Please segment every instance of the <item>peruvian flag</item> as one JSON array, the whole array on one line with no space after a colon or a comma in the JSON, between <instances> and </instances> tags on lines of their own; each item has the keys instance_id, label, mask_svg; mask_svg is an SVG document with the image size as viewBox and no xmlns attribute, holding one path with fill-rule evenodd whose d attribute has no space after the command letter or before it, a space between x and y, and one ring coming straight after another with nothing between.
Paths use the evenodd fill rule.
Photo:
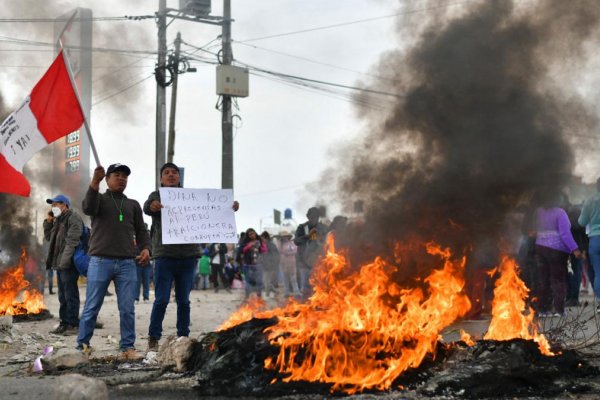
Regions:
<instances>
[{"instance_id":1,"label":"peruvian flag","mask_svg":"<svg viewBox=\"0 0 600 400\"><path fill-rule=\"evenodd\" d=\"M80 128L84 121L84 117L77 96L70 79L62 50L47 71L18 109L11 114L0 126L0 192L11 193L23 196L29 196L31 187L23 174L23 167L31 158L36 153L54 141Z\"/></svg>"}]
</instances>

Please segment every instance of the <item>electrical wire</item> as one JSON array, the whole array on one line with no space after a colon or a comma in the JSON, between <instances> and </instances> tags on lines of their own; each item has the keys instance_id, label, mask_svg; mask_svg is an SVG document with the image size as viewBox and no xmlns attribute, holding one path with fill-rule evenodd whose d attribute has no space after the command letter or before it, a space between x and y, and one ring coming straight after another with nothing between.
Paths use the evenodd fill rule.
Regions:
<instances>
[{"instance_id":1,"label":"electrical wire","mask_svg":"<svg viewBox=\"0 0 600 400\"><path fill-rule=\"evenodd\" d=\"M267 76L258 74L254 72L249 72L253 75L287 86L297 89L310 92L310 93L322 95L326 97L332 98L363 106L375 110L380 110L384 108L382 105L359 99L354 96L350 96L347 94L331 92L318 87L312 87L302 83L295 82L278 79L275 77L267 75Z\"/></svg>"},{"instance_id":2,"label":"electrical wire","mask_svg":"<svg viewBox=\"0 0 600 400\"><path fill-rule=\"evenodd\" d=\"M201 47L193 45L183 40L181 42L182 44L192 48L196 50L195 51L188 54L191 56L195 54L199 51L201 51L212 55L216 57L218 57L217 53L215 53L207 49L206 48L207 45L213 42L218 39L214 39L206 45Z\"/></svg>"},{"instance_id":3,"label":"electrical wire","mask_svg":"<svg viewBox=\"0 0 600 400\"><path fill-rule=\"evenodd\" d=\"M263 69L256 69L252 66L248 66L251 74L277 83L314 93L325 95L328 97L342 100L373 109L380 110L383 106L374 102L359 98L353 95L349 94L344 86L340 87L324 87L309 81L304 81L301 77L291 78L294 76L276 73L265 73ZM218 65L218 63L212 60L202 59L193 56L189 59L204 64ZM220 102L218 101L215 107L220 110ZM358 90L363 90L360 88L354 88ZM344 89L343 93L340 89Z\"/></svg>"},{"instance_id":4,"label":"electrical wire","mask_svg":"<svg viewBox=\"0 0 600 400\"><path fill-rule=\"evenodd\" d=\"M153 73L133 83L121 89L116 92L101 99L97 101L92 103L92 107L97 105L118 95L130 89L151 78L155 75Z\"/></svg>"},{"instance_id":5,"label":"electrical wire","mask_svg":"<svg viewBox=\"0 0 600 400\"><path fill-rule=\"evenodd\" d=\"M274 38L299 34L322 30L329 29L351 25L365 23L390 18L423 12L460 5L471 3L473 0L463 1L451 3L446 3L439 5L420 9L405 11L393 14L351 21L328 25L294 31L270 35L237 41L239 43L243 43Z\"/></svg>"},{"instance_id":6,"label":"electrical wire","mask_svg":"<svg viewBox=\"0 0 600 400\"><path fill-rule=\"evenodd\" d=\"M217 37L203 45L199 47L192 45L182 40L181 43L186 45L195 49L192 53L189 54L193 55L195 54L199 51L206 51L210 53L207 49L207 48L215 46L214 42L220 39L220 37ZM220 43L216 43L216 45L220 45Z\"/></svg>"},{"instance_id":7,"label":"electrical wire","mask_svg":"<svg viewBox=\"0 0 600 400\"><path fill-rule=\"evenodd\" d=\"M134 67L134 65L142 61L148 60L151 58L147 57L142 57L127 64L122 66L114 67L117 69L108 73L100 76L93 80L92 83L93 84L97 82L101 81L107 78L114 78L114 74L118 73L128 68L139 68L144 67L145 69L145 66L140 66Z\"/></svg>"},{"instance_id":8,"label":"electrical wire","mask_svg":"<svg viewBox=\"0 0 600 400\"><path fill-rule=\"evenodd\" d=\"M97 47L75 46L65 46L72 50L90 51L104 53L131 54L156 55L159 53L155 50L141 50L123 49L107 48ZM57 46L55 43L36 41L16 38L4 36L0 36L0 42L10 43L53 48Z\"/></svg>"},{"instance_id":9,"label":"electrical wire","mask_svg":"<svg viewBox=\"0 0 600 400\"><path fill-rule=\"evenodd\" d=\"M266 48L251 44L239 42L232 42L235 44L240 44L252 48L288 57L304 61L315 64L333 68L350 72L375 78L379 80L394 82L398 82L398 80L390 78L363 72L327 63L322 62L304 57L294 55L276 50Z\"/></svg>"},{"instance_id":10,"label":"electrical wire","mask_svg":"<svg viewBox=\"0 0 600 400\"><path fill-rule=\"evenodd\" d=\"M385 92L377 90L370 89L330 82L308 78L277 72L253 66L249 64L236 60L240 64L245 66L251 70L265 73L284 78L292 79L317 84L335 87L357 91L373 94L398 98L406 97L395 93Z\"/></svg>"},{"instance_id":11,"label":"electrical wire","mask_svg":"<svg viewBox=\"0 0 600 400\"><path fill-rule=\"evenodd\" d=\"M129 17L127 16L120 16L118 17L94 17L84 18L80 17L71 19L70 17L58 18L0 18L0 23L21 23L28 22L26 23L47 22L53 23L56 22L65 22L69 21L80 22L85 22L118 21L136 20L143 19L144 16Z\"/></svg>"}]
</instances>

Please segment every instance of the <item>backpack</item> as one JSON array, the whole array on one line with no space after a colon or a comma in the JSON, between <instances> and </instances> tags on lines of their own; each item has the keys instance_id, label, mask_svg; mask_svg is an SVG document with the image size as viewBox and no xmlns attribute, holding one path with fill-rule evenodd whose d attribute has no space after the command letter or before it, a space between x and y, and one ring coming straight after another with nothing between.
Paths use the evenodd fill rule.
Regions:
<instances>
[{"instance_id":1,"label":"backpack","mask_svg":"<svg viewBox=\"0 0 600 400\"><path fill-rule=\"evenodd\" d=\"M80 237L80 241L77 247L75 248L73 256L73 263L81 276L87 276L87 274L90 258L88 254L88 248L90 233L90 228L83 224L82 233Z\"/></svg>"}]
</instances>

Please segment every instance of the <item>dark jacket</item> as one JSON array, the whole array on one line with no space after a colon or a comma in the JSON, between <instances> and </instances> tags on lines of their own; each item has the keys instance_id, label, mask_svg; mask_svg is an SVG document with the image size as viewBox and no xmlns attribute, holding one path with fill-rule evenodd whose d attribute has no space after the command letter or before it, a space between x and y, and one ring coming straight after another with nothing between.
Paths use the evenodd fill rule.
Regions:
<instances>
[{"instance_id":1,"label":"dark jacket","mask_svg":"<svg viewBox=\"0 0 600 400\"><path fill-rule=\"evenodd\" d=\"M79 243L82 232L83 226L82 218L73 210L68 209L66 213L54 219L52 223L44 220L43 224L45 240L49 242L49 247L46 262L47 268L51 268L55 270L66 270L74 268L72 259L74 251Z\"/></svg>"},{"instance_id":2,"label":"dark jacket","mask_svg":"<svg viewBox=\"0 0 600 400\"><path fill-rule=\"evenodd\" d=\"M323 252L326 236L328 231L327 226L319 222L315 225L310 225L308 221L297 227L293 242L297 245L298 249L296 254L297 264L299 267L312 268L317 259ZM310 238L308 234L312 228L316 228L317 232L316 237Z\"/></svg>"},{"instance_id":3,"label":"dark jacket","mask_svg":"<svg viewBox=\"0 0 600 400\"><path fill-rule=\"evenodd\" d=\"M226 261L226 256L228 251L227 246L225 243L220 243L218 252L219 256L218 263L216 259L215 261L215 257L217 254L217 244L214 243L209 246L209 252L208 254L211 259L211 264L217 264L221 266L224 266Z\"/></svg>"},{"instance_id":4,"label":"dark jacket","mask_svg":"<svg viewBox=\"0 0 600 400\"><path fill-rule=\"evenodd\" d=\"M581 213L581 208L575 205L573 205L568 208L568 215L571 225L571 232L576 243L581 251L587 251L589 247L589 239L586 233L586 228L578 224L578 218Z\"/></svg>"},{"instance_id":5,"label":"dark jacket","mask_svg":"<svg viewBox=\"0 0 600 400\"><path fill-rule=\"evenodd\" d=\"M150 236L152 240L152 258L200 258L203 253L202 248L200 244L162 244L162 230L161 211L153 212L150 209L150 204L155 200L160 201L160 195L159 191L153 191L144 204L143 210L145 214L152 217L152 223Z\"/></svg>"},{"instance_id":6,"label":"dark jacket","mask_svg":"<svg viewBox=\"0 0 600 400\"><path fill-rule=\"evenodd\" d=\"M84 213L91 217L91 233L88 253L92 256L115 258L135 258L138 254L138 249L150 249L150 239L144 224L142 210L138 202L132 199L128 199L124 194L114 193L109 190L102 194L89 187L82 204ZM123 220L118 219L121 210L123 214Z\"/></svg>"},{"instance_id":7,"label":"dark jacket","mask_svg":"<svg viewBox=\"0 0 600 400\"><path fill-rule=\"evenodd\" d=\"M266 271L273 271L278 270L280 262L281 257L278 249L274 242L271 240L266 241L267 247L267 253L264 254L262 263Z\"/></svg>"}]
</instances>

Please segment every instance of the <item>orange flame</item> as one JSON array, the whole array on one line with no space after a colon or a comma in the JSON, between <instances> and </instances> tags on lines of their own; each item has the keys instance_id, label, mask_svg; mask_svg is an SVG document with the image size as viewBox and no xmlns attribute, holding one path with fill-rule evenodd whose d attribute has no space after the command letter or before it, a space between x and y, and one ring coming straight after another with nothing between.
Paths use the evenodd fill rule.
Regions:
<instances>
[{"instance_id":1,"label":"orange flame","mask_svg":"<svg viewBox=\"0 0 600 400\"><path fill-rule=\"evenodd\" d=\"M550 346L544 335L538 333L536 324L534 322L535 313L532 309L526 307L525 299L527 298L529 290L524 283L518 276L518 267L515 261L509 257L504 257L499 268L500 276L496 282L494 292L494 298L492 304L492 319L489 327L484 339L499 340L503 341L518 338L529 340L533 340L538 344L540 351L544 354L550 356L555 354L550 351Z\"/></svg>"},{"instance_id":2,"label":"orange flame","mask_svg":"<svg viewBox=\"0 0 600 400\"><path fill-rule=\"evenodd\" d=\"M251 298L230 316L227 321L226 321L218 327L216 331L223 331L242 323L250 320L255 317L260 318L268 318L270 313L266 312L266 303L262 298L256 297Z\"/></svg>"},{"instance_id":3,"label":"orange flame","mask_svg":"<svg viewBox=\"0 0 600 400\"><path fill-rule=\"evenodd\" d=\"M462 292L464 282L462 275L466 259L453 260L449 251L431 243L426 246L428 253L441 257L444 266L423 280L428 289L400 287L388 278L399 268L379 258L363 266L356 272L351 271L344 253L335 253L331 240L328 252L315 268L311 281L315 292L306 303L289 302L285 308L260 313L260 317L277 315L279 322L266 330L272 343L280 348L278 358L265 360L265 368L276 369L285 375L284 381L301 380L324 382L333 384L332 390L341 390L350 394L372 388L387 389L400 374L409 368L418 366L427 355L434 352L442 330L470 310L470 302ZM235 319L240 322L240 317L252 318L253 313L246 310L236 314ZM229 321L222 326L229 326Z\"/></svg>"},{"instance_id":4,"label":"orange flame","mask_svg":"<svg viewBox=\"0 0 600 400\"><path fill-rule=\"evenodd\" d=\"M25 248L23 248L18 264L14 267L6 270L0 273L0 316L7 315L37 314L43 311L45 307L42 294L37 290L30 287L30 283L24 277L24 267L28 259ZM19 295L21 299L19 302Z\"/></svg>"},{"instance_id":5,"label":"orange flame","mask_svg":"<svg viewBox=\"0 0 600 400\"><path fill-rule=\"evenodd\" d=\"M460 340L464 342L467 346L471 346L475 345L475 343L469 333L461 329L460 332L461 338Z\"/></svg>"},{"instance_id":6,"label":"orange flame","mask_svg":"<svg viewBox=\"0 0 600 400\"><path fill-rule=\"evenodd\" d=\"M327 253L315 268L311 281L315 293L304 303L290 302L283 308L266 311L262 300L258 299L248 303L218 329L223 330L252 318L278 317L277 324L265 330L271 342L281 349L276 358L265 360L265 369L276 369L282 373L284 382L302 380L332 384L332 391L339 390L351 394L368 389L387 390L396 378L409 368L418 367L428 354L434 354L441 332L458 318L464 316L472 306L463 292L464 282L463 275L466 258L453 259L450 250L429 242L425 247L428 253L441 259L444 267L433 271L426 279L415 279L422 288L403 288L390 279L402 263L401 253L405 248L411 253L417 250L415 244L402 245L396 244L394 253L396 266L377 258L353 272L343 251L336 253L331 239ZM537 341L542 354L552 355L548 342L544 336L537 333L533 310L524 311L528 290L517 274L518 268L513 259L505 258L496 270L500 273L494 293L492 320L485 339L505 340L520 338ZM461 331L461 339L468 345L475 345L469 333Z\"/></svg>"}]
</instances>

